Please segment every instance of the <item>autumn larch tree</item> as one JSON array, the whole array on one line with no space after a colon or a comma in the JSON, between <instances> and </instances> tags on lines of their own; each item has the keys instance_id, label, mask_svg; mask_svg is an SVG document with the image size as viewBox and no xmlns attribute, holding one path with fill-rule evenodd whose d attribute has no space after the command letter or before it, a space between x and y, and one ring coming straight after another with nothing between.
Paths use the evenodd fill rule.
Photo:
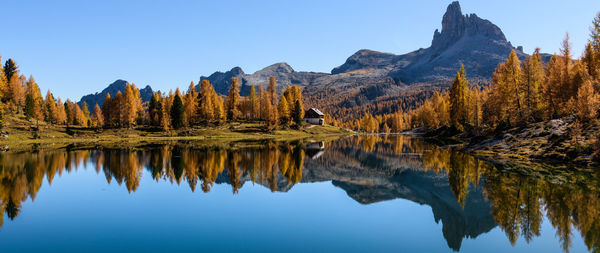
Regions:
<instances>
[{"instance_id":1,"label":"autumn larch tree","mask_svg":"<svg viewBox=\"0 0 600 253\"><path fill-rule=\"evenodd\" d=\"M123 96L121 92L122 91L117 91L116 95L111 99L110 120L110 125L114 127L120 127L121 125L122 112L121 111L123 100Z\"/></svg>"},{"instance_id":2,"label":"autumn larch tree","mask_svg":"<svg viewBox=\"0 0 600 253\"><path fill-rule=\"evenodd\" d=\"M184 97L184 108L185 116L184 120L185 124L189 126L195 124L197 120L198 104L198 94L196 90L194 82L192 81L188 87L187 93Z\"/></svg>"},{"instance_id":3,"label":"autumn larch tree","mask_svg":"<svg viewBox=\"0 0 600 253\"><path fill-rule=\"evenodd\" d=\"M459 72L457 72L456 76L450 88L449 92L450 108L450 113L451 123L456 129L463 130L463 125L466 121L466 107L468 87L468 83L465 72L464 65L461 65L461 68Z\"/></svg>"},{"instance_id":4,"label":"autumn larch tree","mask_svg":"<svg viewBox=\"0 0 600 253\"><path fill-rule=\"evenodd\" d=\"M250 114L251 119L257 119L260 113L259 114L260 108L260 106L258 98L256 94L255 86L253 85L251 85L250 91L248 99L249 100Z\"/></svg>"},{"instance_id":5,"label":"autumn larch tree","mask_svg":"<svg viewBox=\"0 0 600 253\"><path fill-rule=\"evenodd\" d=\"M45 117L45 121L50 122L48 123L56 124L58 119L58 111L56 103L52 94L48 89L46 96L44 106Z\"/></svg>"},{"instance_id":6,"label":"autumn larch tree","mask_svg":"<svg viewBox=\"0 0 600 253\"><path fill-rule=\"evenodd\" d=\"M290 120L289 115L290 117L290 112L288 103L286 97L283 95L282 95L279 101L278 106L278 112L281 125L286 126L289 124Z\"/></svg>"},{"instance_id":7,"label":"autumn larch tree","mask_svg":"<svg viewBox=\"0 0 600 253\"><path fill-rule=\"evenodd\" d=\"M104 119L102 111L99 105L97 104L95 104L91 120L94 127L95 126L97 128L101 128L104 124Z\"/></svg>"},{"instance_id":8,"label":"autumn larch tree","mask_svg":"<svg viewBox=\"0 0 600 253\"><path fill-rule=\"evenodd\" d=\"M202 80L200 84L200 91L198 95L198 112L199 118L205 121L212 121L215 117L215 104L213 98L214 89L208 80Z\"/></svg>"},{"instance_id":9,"label":"autumn larch tree","mask_svg":"<svg viewBox=\"0 0 600 253\"><path fill-rule=\"evenodd\" d=\"M241 116L241 112L239 107L240 103L239 86L238 79L236 78L232 78L230 87L226 102L227 104L226 108L227 112L227 119L230 120L237 120Z\"/></svg>"},{"instance_id":10,"label":"autumn larch tree","mask_svg":"<svg viewBox=\"0 0 600 253\"><path fill-rule=\"evenodd\" d=\"M131 84L127 83L123 96L121 106L121 125L125 127L132 127L136 122L137 117L138 119L138 114L142 108L140 94L139 96L139 91L135 86L135 84Z\"/></svg>"},{"instance_id":11,"label":"autumn larch tree","mask_svg":"<svg viewBox=\"0 0 600 253\"><path fill-rule=\"evenodd\" d=\"M56 120L58 124L65 124L67 119L67 116L65 107L60 98L59 98L56 105L57 109L57 118Z\"/></svg>"},{"instance_id":12,"label":"autumn larch tree","mask_svg":"<svg viewBox=\"0 0 600 253\"><path fill-rule=\"evenodd\" d=\"M89 107L86 101L84 101L80 107L82 112L83 117L82 120L82 124L86 126L90 126L91 124L90 114Z\"/></svg>"},{"instance_id":13,"label":"autumn larch tree","mask_svg":"<svg viewBox=\"0 0 600 253\"><path fill-rule=\"evenodd\" d=\"M526 58L523 64L523 78L524 85L521 86L523 90L521 92L525 94L524 104L525 110L525 122L531 122L541 120L543 115L544 108L542 92L543 82L544 84L544 68L540 53L540 49L537 47L532 56Z\"/></svg>"},{"instance_id":14,"label":"autumn larch tree","mask_svg":"<svg viewBox=\"0 0 600 253\"><path fill-rule=\"evenodd\" d=\"M112 108L111 110L112 103L110 93L107 92L101 109L103 113L104 124L102 125L105 127L111 125L112 115L111 117Z\"/></svg>"}]
</instances>

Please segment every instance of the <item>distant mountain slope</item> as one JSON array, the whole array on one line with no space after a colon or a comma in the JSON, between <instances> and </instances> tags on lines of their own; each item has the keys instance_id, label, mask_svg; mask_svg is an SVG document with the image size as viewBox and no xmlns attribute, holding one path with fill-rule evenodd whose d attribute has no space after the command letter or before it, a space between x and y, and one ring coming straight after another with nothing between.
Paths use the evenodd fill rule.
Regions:
<instances>
[{"instance_id":1,"label":"distant mountain slope","mask_svg":"<svg viewBox=\"0 0 600 253\"><path fill-rule=\"evenodd\" d=\"M264 68L252 74L245 74L243 70L239 67L235 67L229 71L223 72L216 72L207 77L203 75L200 79L200 83L203 80L209 80L214 87L216 92L224 95L227 93L231 84L231 78L235 77L238 79L241 85L241 95L245 96L249 94L251 84L252 85L260 85L266 88L269 78L272 76L276 77L278 90L282 90L291 85L298 85L304 87L312 84L315 79L319 77L329 75L326 73L304 72L297 72L289 64L281 62L283 63L277 63Z\"/></svg>"},{"instance_id":2,"label":"distant mountain slope","mask_svg":"<svg viewBox=\"0 0 600 253\"><path fill-rule=\"evenodd\" d=\"M107 93L110 93L111 97L114 97L118 91L124 92L127 82L127 81L119 79L114 82L100 92L96 92L95 94L84 95L78 103L81 106L83 102L87 102L90 112L96 104L102 106ZM153 89L149 85L139 91L143 102L149 101L153 94Z\"/></svg>"}]
</instances>

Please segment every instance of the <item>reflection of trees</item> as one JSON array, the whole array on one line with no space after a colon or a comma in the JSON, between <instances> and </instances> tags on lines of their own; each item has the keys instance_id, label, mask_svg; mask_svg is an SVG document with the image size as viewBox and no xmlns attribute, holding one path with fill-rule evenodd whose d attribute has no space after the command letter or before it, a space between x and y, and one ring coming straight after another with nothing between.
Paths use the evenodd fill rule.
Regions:
<instances>
[{"instance_id":1,"label":"reflection of trees","mask_svg":"<svg viewBox=\"0 0 600 253\"><path fill-rule=\"evenodd\" d=\"M595 252L600 252L600 193L595 187L598 183L598 178L591 178L592 182L576 184L562 183L504 172L493 165L452 149L442 149L411 138L400 136L390 136L386 138L375 136L364 136L350 142L338 141L333 146L347 153L346 147L356 146L362 143L363 151L368 152L376 152L380 155L385 155L401 157L403 164L420 163L417 167L423 170L447 174L450 187L458 202L464 207L465 201L471 187L476 187L481 182L485 196L490 202L492 206L492 214L497 223L505 233L510 243L514 245L520 236L528 243L541 234L541 225L545 212L546 217L556 231L556 235L564 251L568 251L571 245L573 228L580 232L589 250ZM343 152L334 155L344 157ZM585 175L585 177L593 177L596 175ZM416 156L406 156L412 153Z\"/></svg>"},{"instance_id":2,"label":"reflection of trees","mask_svg":"<svg viewBox=\"0 0 600 253\"><path fill-rule=\"evenodd\" d=\"M574 231L580 232L589 250L600 251L600 193L596 187L598 178L590 179L591 183L562 183L504 172L493 165L452 149L442 149L415 139L403 136L367 136L340 140L327 144L325 155L315 159L326 168L344 164L350 179L360 171L361 175L374 175L378 177L397 177L397 171L409 169L435 173L447 177L450 188L458 203L464 208L470 193L474 188L481 189L492 207L491 215L513 245L521 237L528 243L540 234L544 214L554 228L564 250L568 251ZM182 144L172 145L158 145L132 149L75 150L63 151L41 151L34 153L0 153L0 209L10 220L18 217L23 202L29 199L34 200L45 178L50 185L57 175L77 170L90 164L92 170L103 173L108 183L115 182L133 193L139 188L144 167L152 180L188 184L193 192L199 183L203 192L209 192L215 183L229 183L234 193L238 192L247 180L263 185L273 191L301 182L304 173L310 173L310 168L304 168L305 152L300 143L280 143L268 142L258 147L236 148L187 146ZM0 227L4 217L0 214Z\"/></svg>"},{"instance_id":3,"label":"reflection of trees","mask_svg":"<svg viewBox=\"0 0 600 253\"><path fill-rule=\"evenodd\" d=\"M23 202L30 198L34 200L45 178L50 185L56 176L65 172L69 173L92 163L92 169L98 173L102 172L110 185L113 181L120 185L124 185L129 192L134 192L138 189L144 167L154 180L180 184L185 180L193 192L199 181L203 192L209 192L222 175L227 177L234 193L238 192L246 180L265 185L273 191L278 190L278 181L285 180L290 184L297 184L301 179L304 160L304 151L299 143L292 144L286 143L267 143L262 147L239 149L227 149L214 147L202 148L194 148L181 145L160 145L137 149L118 149L54 151L41 151L34 153L10 153L0 154L0 211L12 219L18 216ZM0 215L0 228L3 223L3 215Z\"/></svg>"}]
</instances>

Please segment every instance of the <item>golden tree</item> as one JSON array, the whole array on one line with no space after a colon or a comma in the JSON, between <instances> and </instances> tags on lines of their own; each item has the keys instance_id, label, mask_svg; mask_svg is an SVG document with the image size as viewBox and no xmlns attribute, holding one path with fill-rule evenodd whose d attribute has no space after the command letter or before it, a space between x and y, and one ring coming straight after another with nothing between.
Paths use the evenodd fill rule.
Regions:
<instances>
[{"instance_id":1,"label":"golden tree","mask_svg":"<svg viewBox=\"0 0 600 253\"><path fill-rule=\"evenodd\" d=\"M239 88L240 86L237 78L232 78L230 87L229 92L227 98L227 104L226 108L227 112L227 119L230 120L237 120L241 116L241 112L239 107L240 105L240 101Z\"/></svg>"},{"instance_id":2,"label":"golden tree","mask_svg":"<svg viewBox=\"0 0 600 253\"><path fill-rule=\"evenodd\" d=\"M208 80L202 80L200 84L200 90L198 102L199 104L198 111L199 109L199 117L204 120L209 121L215 119L215 101L212 99L216 96L212 94L215 93L214 88Z\"/></svg>"},{"instance_id":3,"label":"golden tree","mask_svg":"<svg viewBox=\"0 0 600 253\"><path fill-rule=\"evenodd\" d=\"M468 83L465 72L464 65L461 65L461 68L459 72L457 72L456 76L451 86L449 91L450 113L451 124L456 128L462 130L463 128L463 124L466 123L467 117L466 105L467 99L468 87Z\"/></svg>"},{"instance_id":4,"label":"golden tree","mask_svg":"<svg viewBox=\"0 0 600 253\"><path fill-rule=\"evenodd\" d=\"M94 127L101 128L104 124L104 119L102 111L99 105L97 104L95 104L91 120Z\"/></svg>"},{"instance_id":5,"label":"golden tree","mask_svg":"<svg viewBox=\"0 0 600 253\"><path fill-rule=\"evenodd\" d=\"M257 119L260 113L260 102L258 98L256 93L255 86L253 85L251 85L250 92L248 98L250 110L250 115L251 119Z\"/></svg>"},{"instance_id":6,"label":"golden tree","mask_svg":"<svg viewBox=\"0 0 600 253\"><path fill-rule=\"evenodd\" d=\"M288 103L286 97L283 95L282 95L279 101L278 106L278 112L280 121L283 126L288 125L290 120L290 112Z\"/></svg>"},{"instance_id":7,"label":"golden tree","mask_svg":"<svg viewBox=\"0 0 600 253\"><path fill-rule=\"evenodd\" d=\"M45 120L50 123L54 124L58 122L58 117L59 119L58 113L58 109L52 93L48 90L46 95L45 102Z\"/></svg>"}]
</instances>

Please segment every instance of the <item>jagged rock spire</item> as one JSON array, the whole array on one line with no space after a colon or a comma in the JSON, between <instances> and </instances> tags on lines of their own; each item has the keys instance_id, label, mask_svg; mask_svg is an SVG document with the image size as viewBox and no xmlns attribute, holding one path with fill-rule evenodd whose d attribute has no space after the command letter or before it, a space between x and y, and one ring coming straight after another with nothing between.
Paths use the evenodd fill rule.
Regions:
<instances>
[{"instance_id":1,"label":"jagged rock spire","mask_svg":"<svg viewBox=\"0 0 600 253\"><path fill-rule=\"evenodd\" d=\"M467 15L463 15L459 2L455 1L448 6L442 20L442 28L441 32L436 29L434 35L431 48L435 51L440 51L446 49L454 44L464 36L484 36L494 40L499 40L506 41L506 38L500 29L489 21L481 18L474 14Z\"/></svg>"}]
</instances>

